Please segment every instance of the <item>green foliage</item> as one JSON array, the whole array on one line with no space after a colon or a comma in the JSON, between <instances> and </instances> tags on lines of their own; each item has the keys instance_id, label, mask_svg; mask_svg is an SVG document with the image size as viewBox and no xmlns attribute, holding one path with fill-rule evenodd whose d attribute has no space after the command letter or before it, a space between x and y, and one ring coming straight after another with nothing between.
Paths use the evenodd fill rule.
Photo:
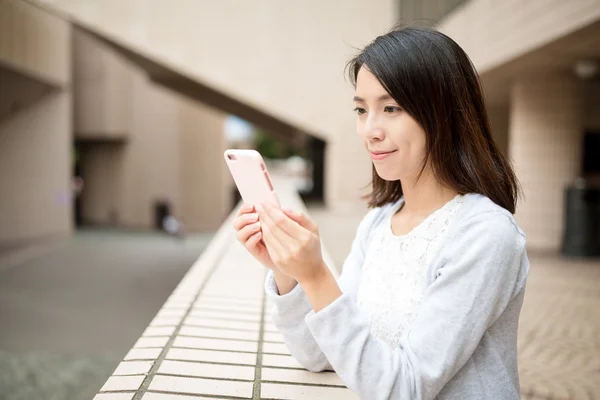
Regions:
<instances>
[{"instance_id":1,"label":"green foliage","mask_svg":"<svg viewBox=\"0 0 600 400\"><path fill-rule=\"evenodd\" d=\"M264 158L273 159L285 159L291 156L296 155L303 157L305 157L305 149L296 149L274 138L263 131L257 130L255 133L256 150L259 151Z\"/></svg>"}]
</instances>

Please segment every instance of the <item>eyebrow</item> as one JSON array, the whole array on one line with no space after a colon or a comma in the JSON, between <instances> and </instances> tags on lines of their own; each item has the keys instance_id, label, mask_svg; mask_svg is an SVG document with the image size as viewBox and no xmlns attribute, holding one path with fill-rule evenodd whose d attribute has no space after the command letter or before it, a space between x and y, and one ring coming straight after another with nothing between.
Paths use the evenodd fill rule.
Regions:
<instances>
[{"instance_id":1,"label":"eyebrow","mask_svg":"<svg viewBox=\"0 0 600 400\"><path fill-rule=\"evenodd\" d=\"M388 94L384 94L386 95L382 95L377 98L377 101L392 100L394 99ZM353 101L362 102L366 101L362 98L358 96L354 96L353 99Z\"/></svg>"}]
</instances>

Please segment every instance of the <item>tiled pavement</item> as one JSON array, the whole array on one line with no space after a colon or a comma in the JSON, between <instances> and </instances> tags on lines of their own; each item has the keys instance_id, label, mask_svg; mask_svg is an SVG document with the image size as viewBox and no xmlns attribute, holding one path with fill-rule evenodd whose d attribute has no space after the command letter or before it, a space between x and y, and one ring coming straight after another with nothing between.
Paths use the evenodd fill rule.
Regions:
<instances>
[{"instance_id":1,"label":"tiled pavement","mask_svg":"<svg viewBox=\"0 0 600 400\"><path fill-rule=\"evenodd\" d=\"M225 222L209 246L178 286L140 338L101 389L95 400L139 399L148 400L184 400L188 398L265 399L357 399L356 395L346 389L335 373L312 373L305 370L292 358L276 328L270 321L270 305L265 299L263 287L265 269L251 257L236 240L229 220ZM298 199L292 196L283 201L288 206L303 207Z\"/></svg>"},{"instance_id":2,"label":"tiled pavement","mask_svg":"<svg viewBox=\"0 0 600 400\"><path fill-rule=\"evenodd\" d=\"M289 354L280 335L270 321L269 306L263 294L264 269L250 257L235 240L228 220L199 260L193 267L95 398L99 400L175 400L219 398L232 399L356 399L334 373L311 373L303 370ZM600 399L600 263L564 261L556 257L531 256L532 267L521 322L519 341L521 385L524 399Z\"/></svg>"},{"instance_id":3,"label":"tiled pavement","mask_svg":"<svg viewBox=\"0 0 600 400\"><path fill-rule=\"evenodd\" d=\"M531 268L524 305L521 314L519 336L519 354L521 389L524 399L600 399L600 261L578 261L562 259L555 256L530 255Z\"/></svg>"}]
</instances>

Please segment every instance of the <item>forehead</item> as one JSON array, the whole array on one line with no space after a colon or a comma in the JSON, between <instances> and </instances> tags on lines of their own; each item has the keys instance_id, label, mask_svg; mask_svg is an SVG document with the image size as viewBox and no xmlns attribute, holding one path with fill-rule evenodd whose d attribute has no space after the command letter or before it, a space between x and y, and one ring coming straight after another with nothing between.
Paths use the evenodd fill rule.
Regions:
<instances>
[{"instance_id":1,"label":"forehead","mask_svg":"<svg viewBox=\"0 0 600 400\"><path fill-rule=\"evenodd\" d=\"M357 95L366 99L369 97L377 96L377 97L388 93L385 89L374 75L366 68L362 67L359 71L357 75L356 85L355 92Z\"/></svg>"}]
</instances>

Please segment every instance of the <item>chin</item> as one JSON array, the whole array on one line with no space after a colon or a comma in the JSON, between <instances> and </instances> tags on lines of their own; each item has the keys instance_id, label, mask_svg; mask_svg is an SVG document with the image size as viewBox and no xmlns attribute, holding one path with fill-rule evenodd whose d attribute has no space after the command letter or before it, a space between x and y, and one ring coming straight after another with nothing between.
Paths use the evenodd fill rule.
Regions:
<instances>
[{"instance_id":1,"label":"chin","mask_svg":"<svg viewBox=\"0 0 600 400\"><path fill-rule=\"evenodd\" d=\"M398 172L394 172L381 168L374 167L377 173L380 178L386 181L395 181L399 180Z\"/></svg>"}]
</instances>

